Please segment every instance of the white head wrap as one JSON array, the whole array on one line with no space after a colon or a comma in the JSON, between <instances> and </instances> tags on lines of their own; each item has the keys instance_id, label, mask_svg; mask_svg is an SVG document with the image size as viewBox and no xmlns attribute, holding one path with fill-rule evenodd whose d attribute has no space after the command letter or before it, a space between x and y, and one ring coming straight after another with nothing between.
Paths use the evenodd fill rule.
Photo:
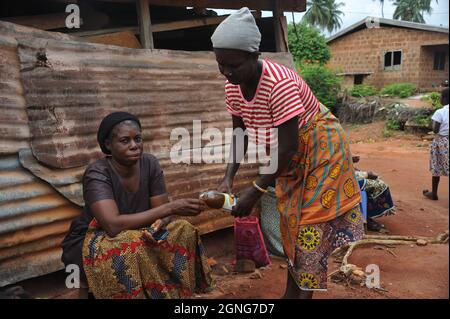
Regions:
<instances>
[{"instance_id":1,"label":"white head wrap","mask_svg":"<svg viewBox=\"0 0 450 319\"><path fill-rule=\"evenodd\" d=\"M211 38L213 48L224 49L235 49L250 52L258 52L261 39L261 35L254 18L250 11L247 7L243 7L226 18L216 29Z\"/></svg>"}]
</instances>

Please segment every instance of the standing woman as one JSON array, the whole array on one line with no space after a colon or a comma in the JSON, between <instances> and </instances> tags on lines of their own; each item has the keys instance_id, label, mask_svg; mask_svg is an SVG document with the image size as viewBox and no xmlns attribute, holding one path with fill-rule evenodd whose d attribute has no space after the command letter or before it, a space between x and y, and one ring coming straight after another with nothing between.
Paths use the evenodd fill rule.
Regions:
<instances>
[{"instance_id":1,"label":"standing woman","mask_svg":"<svg viewBox=\"0 0 450 319\"><path fill-rule=\"evenodd\" d=\"M166 190L163 172L155 156L143 153L143 142L141 132L141 125L137 117L125 112L116 112L110 114L103 119L98 130L97 138L101 149L107 156L96 161L88 166L83 177L83 194L85 205L82 215L73 222L67 235L62 244L63 250L62 260L66 264L76 264L81 268L84 279L88 282L89 289L96 298L153 298L187 298L197 291L201 291L211 286L211 273L197 230L185 220L170 221L172 216L194 216L199 214L204 206L199 199L180 199L169 202ZM166 229L169 233L166 238L156 236L163 234Z\"/></svg>"},{"instance_id":2,"label":"standing woman","mask_svg":"<svg viewBox=\"0 0 450 319\"><path fill-rule=\"evenodd\" d=\"M438 200L438 188L440 180L440 176L449 176L449 101L449 89L447 86L441 93L441 103L443 107L435 112L432 117L433 125L433 131L436 135L432 143L430 153L430 171L432 175L432 191L424 190L423 193L426 198L433 200Z\"/></svg>"},{"instance_id":3,"label":"standing woman","mask_svg":"<svg viewBox=\"0 0 450 319\"><path fill-rule=\"evenodd\" d=\"M271 163L278 162L276 173L256 176L252 186L243 191L233 212L236 217L250 214L253 206L270 185L276 184L277 207L280 214L280 226L284 251L288 259L287 285L284 298L311 298L313 291L327 289L327 260L331 252L339 246L361 238L363 234L363 217L359 209L360 195L352 164L352 159L345 133L337 120L316 98L306 83L295 71L273 62L259 58L260 33L253 17L248 8L243 8L231 15L218 26L211 38L219 70L227 79L225 87L227 109L231 114L234 128L246 129L251 143L270 145L271 129L277 129L278 152L271 152ZM218 187L218 191L227 191L231 189L241 158L236 158L227 167L224 179ZM233 140L231 147L235 154L238 146ZM245 152L249 141L244 139ZM268 129L266 133L260 134L261 129Z\"/></svg>"}]
</instances>

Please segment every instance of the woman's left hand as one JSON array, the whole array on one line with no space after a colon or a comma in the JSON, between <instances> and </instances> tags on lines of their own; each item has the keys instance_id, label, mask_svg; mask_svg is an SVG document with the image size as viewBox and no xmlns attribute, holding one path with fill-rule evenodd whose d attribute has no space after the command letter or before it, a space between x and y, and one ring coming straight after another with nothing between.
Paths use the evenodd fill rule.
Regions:
<instances>
[{"instance_id":1,"label":"woman's left hand","mask_svg":"<svg viewBox=\"0 0 450 319\"><path fill-rule=\"evenodd\" d=\"M167 216L169 217L164 217L166 218L156 220L150 227L153 229L153 234L155 234L159 231L165 229L166 229L167 225L172 221L171 216ZM155 240L150 232L146 230L144 230L143 234L145 238L151 241L152 242L156 242L156 240Z\"/></svg>"},{"instance_id":2,"label":"woman's left hand","mask_svg":"<svg viewBox=\"0 0 450 319\"><path fill-rule=\"evenodd\" d=\"M247 188L241 192L238 198L238 202L231 212L233 216L237 217L241 217L250 215L253 207L261 196L262 192L258 191L255 187L252 186Z\"/></svg>"},{"instance_id":3,"label":"woman's left hand","mask_svg":"<svg viewBox=\"0 0 450 319\"><path fill-rule=\"evenodd\" d=\"M170 216L164 218L156 220L150 227L153 228L155 233L159 231L160 230L165 229L167 225L171 222L171 220Z\"/></svg>"}]
</instances>

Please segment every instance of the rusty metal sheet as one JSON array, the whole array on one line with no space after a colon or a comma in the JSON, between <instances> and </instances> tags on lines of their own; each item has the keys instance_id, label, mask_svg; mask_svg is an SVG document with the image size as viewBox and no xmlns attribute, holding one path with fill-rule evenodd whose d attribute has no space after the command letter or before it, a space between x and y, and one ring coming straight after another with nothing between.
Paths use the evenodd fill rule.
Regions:
<instances>
[{"instance_id":1,"label":"rusty metal sheet","mask_svg":"<svg viewBox=\"0 0 450 319\"><path fill-rule=\"evenodd\" d=\"M18 258L9 259L5 261L0 261L0 287L15 283L23 280L40 276L54 272L63 269L64 266L60 259L60 257L62 252L60 248L52 247L52 248L27 254Z\"/></svg>"},{"instance_id":2,"label":"rusty metal sheet","mask_svg":"<svg viewBox=\"0 0 450 319\"><path fill-rule=\"evenodd\" d=\"M71 220L80 213L81 209L72 204L59 194L49 185L36 177L21 166L17 154L0 156L0 286L16 282L18 278L23 279L29 278L60 269L59 259L54 252L59 252L59 245L63 236L68 230ZM24 264L24 260L30 260L30 264ZM40 257L35 260L35 255Z\"/></svg>"},{"instance_id":3,"label":"rusty metal sheet","mask_svg":"<svg viewBox=\"0 0 450 319\"><path fill-rule=\"evenodd\" d=\"M66 41L34 39L19 42L19 53L21 64L21 76L25 90L25 94L32 138L31 144L33 153L40 162L55 168L68 168L82 166L101 156L96 140L96 133L99 123L104 116L112 111L125 110L137 115L142 122L146 151L154 154L160 158L167 157L171 147L170 134L174 128L186 128L192 136L193 120L200 120L203 130L211 127L218 128L223 132L226 127L231 127L231 119L224 106L224 80L219 73L213 52L190 52L155 50L136 50L103 45ZM268 56L292 66L292 60L289 54L269 54Z\"/></svg>"},{"instance_id":4,"label":"rusty metal sheet","mask_svg":"<svg viewBox=\"0 0 450 319\"><path fill-rule=\"evenodd\" d=\"M223 133L227 127L231 127L231 119L224 106L224 79L219 73L213 52L191 52L156 50L137 50L94 44L54 40L28 39L20 43L21 74L26 92L27 107L32 135L32 151L38 161L53 168L39 173L23 161L26 167L58 189L58 180L68 173L61 169L84 167L90 162L102 156L96 141L96 133L99 123L104 116L112 111L125 110L137 115L142 123L146 151L158 157L165 172L168 191L172 198L198 196L199 192L216 187L224 173L225 164L171 164L169 154L174 142L169 139L174 128L185 128L193 137L193 120L201 120L202 129L217 128ZM236 181L237 189L243 187L255 173L256 166L247 164L242 166ZM292 55L284 53L271 54L267 53L263 56L293 67ZM223 140L215 144L203 139L202 146L208 144L227 146ZM79 204L82 199L75 199L65 195L69 199ZM52 169L56 175L52 177ZM80 195L80 190L74 190Z\"/></svg>"},{"instance_id":5,"label":"rusty metal sheet","mask_svg":"<svg viewBox=\"0 0 450 319\"><path fill-rule=\"evenodd\" d=\"M19 159L22 166L28 170L34 175L45 181L51 185L62 195L73 203L79 206L84 206L81 181L86 167L81 167L66 169L52 169L38 162L32 153L31 149L21 149L19 152Z\"/></svg>"},{"instance_id":6,"label":"rusty metal sheet","mask_svg":"<svg viewBox=\"0 0 450 319\"><path fill-rule=\"evenodd\" d=\"M17 24L1 20L0 21L0 35L7 35L17 37L24 37L43 38L65 40L75 40L78 38L73 36L66 34L54 32L49 32L38 29Z\"/></svg>"},{"instance_id":7,"label":"rusty metal sheet","mask_svg":"<svg viewBox=\"0 0 450 319\"><path fill-rule=\"evenodd\" d=\"M51 169L36 172L36 163L30 166L23 161L23 165L61 191L61 181L73 175L68 170L78 167L84 169L88 163L102 156L96 141L96 132L101 119L111 111L124 110L137 115L141 120L146 151L158 157L165 172L168 191L171 198L196 197L200 192L217 186L225 171L225 164L172 164L168 153L175 142L169 140L172 130L176 128L185 128L193 136L193 120L201 120L202 129L217 128L223 133L226 127L231 127L231 119L224 106L224 79L219 73L213 52L190 52L159 50L138 50L102 45L69 41L34 39L22 39L19 48L22 80L24 84L32 139L31 146L36 159ZM237 191L249 183L250 179L255 175L256 165L243 164L236 179ZM286 53L264 53L266 57L291 67L293 63L291 55ZM81 178L77 178L70 191L77 194L77 198L62 192L71 201L81 204ZM223 140L215 144L203 139L201 145L209 144L227 146ZM201 223L194 218L192 222L200 227ZM204 229L214 230L212 226L203 226ZM227 218L228 225L232 225L232 218ZM213 217L203 221L210 224Z\"/></svg>"},{"instance_id":8,"label":"rusty metal sheet","mask_svg":"<svg viewBox=\"0 0 450 319\"><path fill-rule=\"evenodd\" d=\"M0 154L14 153L22 147L29 147L28 139L30 138L28 123L28 118L25 109L25 100L19 74L19 62L17 54L17 41L12 37L4 35L0 33L0 112L2 115L0 118L0 149Z\"/></svg>"},{"instance_id":9,"label":"rusty metal sheet","mask_svg":"<svg viewBox=\"0 0 450 319\"><path fill-rule=\"evenodd\" d=\"M20 79L20 69L17 51L17 38L24 37L40 37L64 40L76 40L76 37L71 36L59 33L52 33L3 21L0 21L0 111L1 115L0 120L0 154L11 154L16 152L21 148L29 148L29 141L30 135L28 123L28 117L25 108L25 104L24 91Z\"/></svg>"}]
</instances>

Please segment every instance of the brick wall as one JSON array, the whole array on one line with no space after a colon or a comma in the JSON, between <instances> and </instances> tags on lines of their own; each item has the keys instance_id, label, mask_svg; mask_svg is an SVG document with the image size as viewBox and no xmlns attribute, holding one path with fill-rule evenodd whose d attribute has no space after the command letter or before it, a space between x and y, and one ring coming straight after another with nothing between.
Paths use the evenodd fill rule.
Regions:
<instances>
[{"instance_id":1,"label":"brick wall","mask_svg":"<svg viewBox=\"0 0 450 319\"><path fill-rule=\"evenodd\" d=\"M420 87L425 90L429 90L441 84L443 80L448 80L449 76L449 48L447 44L446 46L432 47L422 47L421 50L420 76ZM446 58L444 70L434 70L433 68L434 64L435 52L446 52Z\"/></svg>"},{"instance_id":2,"label":"brick wall","mask_svg":"<svg viewBox=\"0 0 450 319\"><path fill-rule=\"evenodd\" d=\"M423 49L422 45L435 45L449 43L448 34L401 28L381 26L381 28L367 29L363 29L339 38L329 43L332 55L329 66L342 72L375 72L364 79L364 83L373 85L379 88L391 83L400 82L408 82L413 83L420 87L430 87L432 83L437 81L445 73L441 71L431 72L433 69L433 63L429 61L431 55ZM393 50L402 50L402 62L399 70L384 70L384 52ZM448 72L448 60L446 63L446 75Z\"/></svg>"}]
</instances>

